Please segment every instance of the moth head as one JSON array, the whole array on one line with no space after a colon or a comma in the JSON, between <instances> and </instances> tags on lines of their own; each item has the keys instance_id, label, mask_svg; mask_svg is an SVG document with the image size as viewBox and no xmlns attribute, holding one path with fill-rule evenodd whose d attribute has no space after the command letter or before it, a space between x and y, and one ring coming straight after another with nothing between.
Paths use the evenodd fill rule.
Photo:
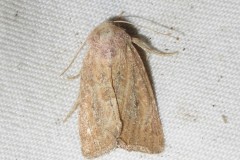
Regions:
<instances>
[{"instance_id":1,"label":"moth head","mask_svg":"<svg viewBox=\"0 0 240 160\"><path fill-rule=\"evenodd\" d=\"M124 30L121 28L117 26L113 23L109 21L107 21L102 23L93 30L89 36L88 41L89 39L90 44L102 44L107 42L112 43L110 42L116 41L117 38L125 37L126 34Z\"/></svg>"},{"instance_id":2,"label":"moth head","mask_svg":"<svg viewBox=\"0 0 240 160\"><path fill-rule=\"evenodd\" d=\"M99 39L99 41L107 41L113 37L114 37L115 34L118 29L118 27L116 27L116 26L109 22L103 22L103 23L99 25L99 26L95 28L94 32L95 34Z\"/></svg>"}]
</instances>

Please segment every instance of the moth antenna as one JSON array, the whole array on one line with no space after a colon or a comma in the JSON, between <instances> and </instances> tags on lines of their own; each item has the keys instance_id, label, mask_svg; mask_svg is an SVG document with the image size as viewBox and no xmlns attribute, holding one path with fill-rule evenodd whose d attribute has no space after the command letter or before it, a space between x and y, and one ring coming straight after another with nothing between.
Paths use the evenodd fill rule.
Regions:
<instances>
[{"instance_id":1,"label":"moth antenna","mask_svg":"<svg viewBox=\"0 0 240 160\"><path fill-rule=\"evenodd\" d=\"M159 34L171 37L176 39L177 41L179 38L180 37L171 36L171 33L167 33L167 34L159 32L150 28L140 25L136 25L139 26L141 26L139 27L145 28L154 32L158 34ZM119 20L115 20L117 21L113 21L111 22L118 23L122 23L129 24L133 25L131 22Z\"/></svg>"},{"instance_id":2,"label":"moth antenna","mask_svg":"<svg viewBox=\"0 0 240 160\"><path fill-rule=\"evenodd\" d=\"M124 11L123 13L122 11L121 17L127 17L125 18L130 17L131 17L145 20L157 25L170 30L174 30L179 33L183 35L184 35L184 33L180 31L173 28L174 27L169 27L165 25L161 24L149 19L141 17L136 15L133 15L123 16Z\"/></svg>"},{"instance_id":3,"label":"moth antenna","mask_svg":"<svg viewBox=\"0 0 240 160\"><path fill-rule=\"evenodd\" d=\"M78 56L80 52L84 45L85 45L86 41L84 41L84 42L80 47L74 57L70 63L63 71L60 75L61 76L71 67L75 60Z\"/></svg>"},{"instance_id":4,"label":"moth antenna","mask_svg":"<svg viewBox=\"0 0 240 160\"><path fill-rule=\"evenodd\" d=\"M125 17L123 16L124 12L125 11L120 11L122 12L117 16L120 17Z\"/></svg>"},{"instance_id":5,"label":"moth antenna","mask_svg":"<svg viewBox=\"0 0 240 160\"><path fill-rule=\"evenodd\" d=\"M151 53L159 55L164 55L166 56L178 53L177 51L173 52L165 52L157 50L158 49L151 48L151 46L150 46L146 43L140 39L138 38L134 38L133 36L132 41L132 42L141 48L147 53Z\"/></svg>"}]
</instances>

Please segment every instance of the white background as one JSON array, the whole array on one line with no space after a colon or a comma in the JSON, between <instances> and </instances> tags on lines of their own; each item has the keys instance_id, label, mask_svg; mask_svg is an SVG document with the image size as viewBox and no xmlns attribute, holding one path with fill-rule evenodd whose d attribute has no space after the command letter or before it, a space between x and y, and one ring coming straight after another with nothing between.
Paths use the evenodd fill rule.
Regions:
<instances>
[{"instance_id":1,"label":"white background","mask_svg":"<svg viewBox=\"0 0 240 160\"><path fill-rule=\"evenodd\" d=\"M72 116L67 123L63 125L62 120L71 108L78 94L80 80L70 81L66 80L66 76L77 73L81 66L82 59L87 51L85 47L75 64L64 77L59 76L63 69L67 66L81 44L94 27L111 16L115 16L124 11L126 15L133 15L155 21L158 25L140 18L128 18L131 22L135 24L141 34L149 38L154 46L161 50L180 51L177 55L166 57L148 55L148 62L153 80L166 142L164 153L152 155L135 152L129 152L121 149L117 149L97 159L100 160L210 160L240 160L240 9L240 2L236 0L183 0L179 1L175 0L108 0L104 1L98 0L91 1L83 0L0 0L0 159L5 160L76 160L83 159L80 148L77 117L77 112ZM179 41L156 33L151 30L156 30L163 33L170 33L179 37ZM175 28L173 30L163 28L160 24Z\"/></svg>"}]
</instances>

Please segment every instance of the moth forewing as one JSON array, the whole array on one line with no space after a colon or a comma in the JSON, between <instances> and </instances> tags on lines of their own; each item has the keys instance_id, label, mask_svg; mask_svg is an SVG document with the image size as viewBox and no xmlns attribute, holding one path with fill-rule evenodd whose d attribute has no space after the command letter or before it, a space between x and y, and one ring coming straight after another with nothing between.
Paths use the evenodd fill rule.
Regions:
<instances>
[{"instance_id":1,"label":"moth forewing","mask_svg":"<svg viewBox=\"0 0 240 160\"><path fill-rule=\"evenodd\" d=\"M133 43L138 45L147 51L151 51L151 47L139 39L131 37L123 28L119 27L113 22L108 21L101 24L93 30L87 39L89 49L83 63L80 74L81 79L80 86L80 95L77 100L77 104L80 108L79 115L79 127L82 152L85 157L90 158L96 157L108 152L114 148L119 147L129 150L139 151L149 153L158 153L162 151L164 146L163 132L156 104L155 96L143 63Z\"/></svg>"}]
</instances>

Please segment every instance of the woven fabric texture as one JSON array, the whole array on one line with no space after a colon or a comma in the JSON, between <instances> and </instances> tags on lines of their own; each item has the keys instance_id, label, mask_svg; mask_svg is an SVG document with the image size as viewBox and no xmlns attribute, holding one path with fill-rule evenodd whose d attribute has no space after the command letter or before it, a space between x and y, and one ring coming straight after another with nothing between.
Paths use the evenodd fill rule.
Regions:
<instances>
[{"instance_id":1,"label":"woven fabric texture","mask_svg":"<svg viewBox=\"0 0 240 160\"><path fill-rule=\"evenodd\" d=\"M103 21L124 11L124 15L133 15L128 18L139 29L139 33L149 38L153 46L161 50L178 51L178 55L166 56L149 55L147 59L153 81L165 137L165 151L159 154L152 155L136 152L129 152L122 149L117 149L96 159L103 160L215 160L240 160L240 28L240 3L236 0L184 0L180 1L172 0L133 0L107 1L95 0L91 1L83 0L0 0L0 159L5 160L76 160L83 159L80 148L80 143L78 129L77 112L64 124L62 120L70 110L78 94L80 80L68 81L66 77L77 73L81 67L82 60L86 53L87 47L85 47L70 70L63 77L59 76L63 69L68 65L78 49L92 29ZM158 34L153 31L172 34L180 39ZM162 25L167 26L174 29L168 29Z\"/></svg>"}]
</instances>

